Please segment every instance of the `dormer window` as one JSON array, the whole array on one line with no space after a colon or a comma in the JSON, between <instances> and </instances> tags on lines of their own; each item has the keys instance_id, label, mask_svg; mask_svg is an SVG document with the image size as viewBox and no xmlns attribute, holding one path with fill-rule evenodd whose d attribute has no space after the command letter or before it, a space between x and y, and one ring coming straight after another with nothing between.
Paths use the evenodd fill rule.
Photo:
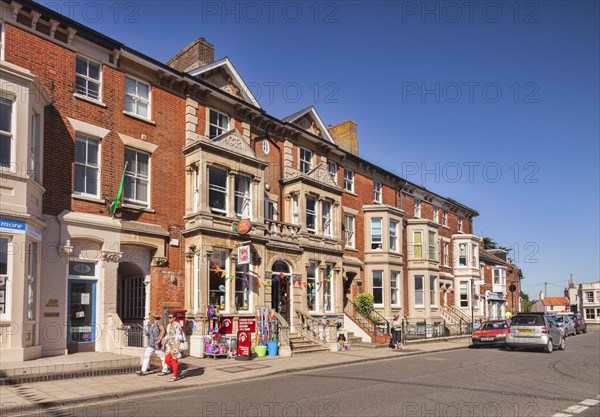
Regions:
<instances>
[{"instance_id":1,"label":"dormer window","mask_svg":"<svg viewBox=\"0 0 600 417\"><path fill-rule=\"evenodd\" d=\"M311 151L301 148L300 147L299 160L299 170L303 173L308 173L312 167L312 162L313 154Z\"/></svg>"},{"instance_id":2,"label":"dormer window","mask_svg":"<svg viewBox=\"0 0 600 417\"><path fill-rule=\"evenodd\" d=\"M230 120L229 116L212 109L209 109L209 132L208 137L212 139L228 131L229 129Z\"/></svg>"}]
</instances>

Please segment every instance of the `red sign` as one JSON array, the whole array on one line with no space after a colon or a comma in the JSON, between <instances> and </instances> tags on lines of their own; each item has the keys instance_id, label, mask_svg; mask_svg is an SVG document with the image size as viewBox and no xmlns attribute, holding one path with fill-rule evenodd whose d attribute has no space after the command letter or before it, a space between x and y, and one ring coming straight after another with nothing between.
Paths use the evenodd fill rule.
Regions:
<instances>
[{"instance_id":1,"label":"red sign","mask_svg":"<svg viewBox=\"0 0 600 417\"><path fill-rule=\"evenodd\" d=\"M253 317L240 317L238 321L238 331L242 331L246 332L253 333L255 332L256 324L256 319Z\"/></svg>"},{"instance_id":2,"label":"red sign","mask_svg":"<svg viewBox=\"0 0 600 417\"><path fill-rule=\"evenodd\" d=\"M243 219L238 222L237 226L237 230L239 234L247 234L251 229L252 224L251 223L249 219Z\"/></svg>"},{"instance_id":3,"label":"red sign","mask_svg":"<svg viewBox=\"0 0 600 417\"><path fill-rule=\"evenodd\" d=\"M227 335L233 333L233 318L231 317L225 317L221 316L220 319L221 334Z\"/></svg>"},{"instance_id":4,"label":"red sign","mask_svg":"<svg viewBox=\"0 0 600 417\"><path fill-rule=\"evenodd\" d=\"M250 357L251 336L250 332L244 331L238 331L237 336L237 357Z\"/></svg>"}]
</instances>

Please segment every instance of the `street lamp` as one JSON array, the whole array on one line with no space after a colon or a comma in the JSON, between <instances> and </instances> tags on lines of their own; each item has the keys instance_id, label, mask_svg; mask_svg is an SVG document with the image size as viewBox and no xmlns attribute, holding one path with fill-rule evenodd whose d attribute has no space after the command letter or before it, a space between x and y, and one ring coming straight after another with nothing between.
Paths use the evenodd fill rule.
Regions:
<instances>
[{"instance_id":1,"label":"street lamp","mask_svg":"<svg viewBox=\"0 0 600 417\"><path fill-rule=\"evenodd\" d=\"M513 283L512 282L510 286L509 287L510 292L511 290L512 296L511 313L514 314L515 307L514 306L514 294L517 288L515 284Z\"/></svg>"}]
</instances>

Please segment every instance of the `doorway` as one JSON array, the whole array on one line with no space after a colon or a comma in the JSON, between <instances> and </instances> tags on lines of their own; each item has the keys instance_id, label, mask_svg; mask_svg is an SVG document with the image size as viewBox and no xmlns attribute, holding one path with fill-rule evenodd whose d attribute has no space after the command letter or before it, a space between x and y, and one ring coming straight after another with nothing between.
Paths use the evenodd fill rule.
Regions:
<instances>
[{"instance_id":1,"label":"doorway","mask_svg":"<svg viewBox=\"0 0 600 417\"><path fill-rule=\"evenodd\" d=\"M273 264L272 271L273 275L271 283L272 284L271 303L271 308L283 316L287 322L290 323L291 314L290 301L290 292L291 270L287 263L281 261L277 261Z\"/></svg>"},{"instance_id":2,"label":"doorway","mask_svg":"<svg viewBox=\"0 0 600 417\"><path fill-rule=\"evenodd\" d=\"M352 284L356 275L355 273L346 273L346 274L343 281L343 302L344 312L349 301L352 300Z\"/></svg>"},{"instance_id":3,"label":"doorway","mask_svg":"<svg viewBox=\"0 0 600 417\"><path fill-rule=\"evenodd\" d=\"M126 262L120 264L118 268L117 303L117 312L123 324L143 326L146 315L146 291L145 278L140 268L135 263Z\"/></svg>"},{"instance_id":4,"label":"doorway","mask_svg":"<svg viewBox=\"0 0 600 417\"><path fill-rule=\"evenodd\" d=\"M96 280L80 280L68 279L68 296L67 349L68 353L87 352L91 352L95 351L96 334L96 319L95 315L96 293Z\"/></svg>"}]
</instances>

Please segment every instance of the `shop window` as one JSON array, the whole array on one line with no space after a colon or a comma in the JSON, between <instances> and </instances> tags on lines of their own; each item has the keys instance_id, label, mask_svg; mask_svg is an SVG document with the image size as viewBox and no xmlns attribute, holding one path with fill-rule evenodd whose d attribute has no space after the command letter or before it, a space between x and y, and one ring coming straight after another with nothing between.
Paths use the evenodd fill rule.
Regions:
<instances>
[{"instance_id":1,"label":"shop window","mask_svg":"<svg viewBox=\"0 0 600 417\"><path fill-rule=\"evenodd\" d=\"M9 240L8 238L0 237L0 315L4 315L8 313L7 308L8 291L7 287L8 281L8 258Z\"/></svg>"},{"instance_id":2,"label":"shop window","mask_svg":"<svg viewBox=\"0 0 600 417\"><path fill-rule=\"evenodd\" d=\"M317 294L316 280L317 268L317 263L311 261L307 267L307 307L308 311L313 312L317 312L318 308L316 293Z\"/></svg>"},{"instance_id":3,"label":"shop window","mask_svg":"<svg viewBox=\"0 0 600 417\"><path fill-rule=\"evenodd\" d=\"M209 304L218 305L222 309L226 309L226 288L228 276L226 267L229 254L227 249L215 248L210 256L209 277Z\"/></svg>"},{"instance_id":4,"label":"shop window","mask_svg":"<svg viewBox=\"0 0 600 417\"><path fill-rule=\"evenodd\" d=\"M129 148L125 148L125 160L127 164L125 172L124 193L124 202L144 207L149 207L149 183L150 179L149 175L150 165L149 167L150 158L150 154Z\"/></svg>"},{"instance_id":5,"label":"shop window","mask_svg":"<svg viewBox=\"0 0 600 417\"><path fill-rule=\"evenodd\" d=\"M98 196L98 189L100 174L99 175L100 165L100 140L77 133L75 140L75 153L74 192L78 194L84 194L94 196Z\"/></svg>"},{"instance_id":6,"label":"shop window","mask_svg":"<svg viewBox=\"0 0 600 417\"><path fill-rule=\"evenodd\" d=\"M236 264L235 289L235 306L238 311L251 311L252 278L250 272L249 264Z\"/></svg>"}]
</instances>

